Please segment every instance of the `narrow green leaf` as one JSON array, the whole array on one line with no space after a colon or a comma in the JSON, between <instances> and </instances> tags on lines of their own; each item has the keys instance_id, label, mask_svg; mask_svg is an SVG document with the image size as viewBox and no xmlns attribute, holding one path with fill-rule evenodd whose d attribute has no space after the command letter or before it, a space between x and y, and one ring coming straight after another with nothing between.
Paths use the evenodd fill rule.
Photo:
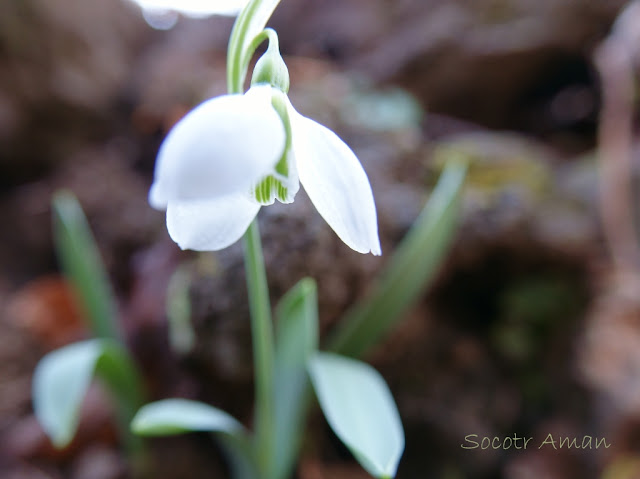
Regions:
<instances>
[{"instance_id":1,"label":"narrow green leaf","mask_svg":"<svg viewBox=\"0 0 640 479\"><path fill-rule=\"evenodd\" d=\"M372 475L379 478L394 477L405 446L404 433L398 411L392 396L384 380L377 371L365 363L330 353L316 353L309 363L309 371L314 388L324 415L332 429L340 439L351 451L360 464Z\"/></svg>"},{"instance_id":2,"label":"narrow green leaf","mask_svg":"<svg viewBox=\"0 0 640 479\"><path fill-rule=\"evenodd\" d=\"M191 283L191 278L188 266L180 266L171 277L168 288L167 295L166 307L169 329L169 341L172 348L179 353L184 354L192 350L195 342L195 335L191 321L191 304L189 295L189 291Z\"/></svg>"},{"instance_id":3,"label":"narrow green leaf","mask_svg":"<svg viewBox=\"0 0 640 479\"><path fill-rule=\"evenodd\" d=\"M457 163L452 163L447 166L427 204L411 229L398 248L370 294L348 311L329 342L330 349L341 354L354 357L360 356L373 346L400 320L406 311L424 291L433 279L445 257L455 231L459 214L462 187L466 172L466 167Z\"/></svg>"},{"instance_id":4,"label":"narrow green leaf","mask_svg":"<svg viewBox=\"0 0 640 479\"><path fill-rule=\"evenodd\" d=\"M295 285L281 300L276 309L277 324L276 333L276 362L283 367L297 367L301 362L305 364L308 357L318 348L318 324L317 301L317 289L315 281L310 278L304 278Z\"/></svg>"},{"instance_id":5,"label":"narrow green leaf","mask_svg":"<svg viewBox=\"0 0 640 479\"><path fill-rule=\"evenodd\" d=\"M81 207L74 194L69 191L63 190L55 193L52 202L54 238L57 256L61 267L65 275L71 284L86 315L87 320L94 335L100 338L107 338L118 339L119 335L116 324L116 305L109 281L93 236Z\"/></svg>"},{"instance_id":6,"label":"narrow green leaf","mask_svg":"<svg viewBox=\"0 0 640 479\"><path fill-rule=\"evenodd\" d=\"M128 353L114 340L91 340L73 344L52 352L43 357L36 367L33 378L32 391L35 413L43 428L55 446L61 448L65 446L72 440L77 428L81 406L92 379L96 375L105 380L118 401L120 413L123 420L130 420L141 401L138 375Z\"/></svg>"},{"instance_id":7,"label":"narrow green leaf","mask_svg":"<svg viewBox=\"0 0 640 479\"><path fill-rule=\"evenodd\" d=\"M200 431L219 432L234 435L243 432L243 426L235 419L224 411L200 402L183 399L167 399L151 403L142 407L135 416L131 424L132 431L137 434L147 436L162 436L180 434L188 432Z\"/></svg>"},{"instance_id":8,"label":"narrow green leaf","mask_svg":"<svg viewBox=\"0 0 640 479\"><path fill-rule=\"evenodd\" d=\"M275 452L274 473L270 476L281 479L289 477L300 446L306 416L310 403L310 386L306 369L306 364L310 356L316 352L318 345L317 289L314 280L305 278L295 285L281 300L276 310L277 323L276 336L275 380L275 442L278 446Z\"/></svg>"}]
</instances>

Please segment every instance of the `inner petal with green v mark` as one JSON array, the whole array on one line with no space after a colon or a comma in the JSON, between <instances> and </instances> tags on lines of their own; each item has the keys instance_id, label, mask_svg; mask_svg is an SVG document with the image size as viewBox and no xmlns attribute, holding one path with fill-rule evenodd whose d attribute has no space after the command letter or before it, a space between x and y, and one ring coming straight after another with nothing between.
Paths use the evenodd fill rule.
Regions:
<instances>
[{"instance_id":1,"label":"inner petal with green v mark","mask_svg":"<svg viewBox=\"0 0 640 479\"><path fill-rule=\"evenodd\" d=\"M269 205L274 203L276 199L283 203L292 203L299 188L299 182L293 158L290 159L291 152L288 146L281 159L276 165L273 173L260 180L253 190L252 193L257 202L263 205Z\"/></svg>"},{"instance_id":2,"label":"inner petal with green v mark","mask_svg":"<svg viewBox=\"0 0 640 479\"><path fill-rule=\"evenodd\" d=\"M270 175L261 181L255 189L254 192L255 199L262 205L271 205L277 198L280 202L287 203L287 197L288 189L277 179Z\"/></svg>"}]
</instances>

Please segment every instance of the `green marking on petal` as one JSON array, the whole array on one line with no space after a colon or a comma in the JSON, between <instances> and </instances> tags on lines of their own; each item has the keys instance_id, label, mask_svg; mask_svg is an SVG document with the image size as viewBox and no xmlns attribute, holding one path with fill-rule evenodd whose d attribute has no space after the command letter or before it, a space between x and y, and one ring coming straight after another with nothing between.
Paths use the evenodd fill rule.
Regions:
<instances>
[{"instance_id":1,"label":"green marking on petal","mask_svg":"<svg viewBox=\"0 0 640 479\"><path fill-rule=\"evenodd\" d=\"M282 120L286 135L286 140L285 149L280 159L275 167L275 172L279 175L285 178L289 177L290 168L289 161L289 154L292 148L292 134L291 121L287 107L286 96L285 94L274 89L272 92L272 105ZM284 195L286 198L286 193Z\"/></svg>"},{"instance_id":2,"label":"green marking on petal","mask_svg":"<svg viewBox=\"0 0 640 479\"><path fill-rule=\"evenodd\" d=\"M259 204L263 205L268 205L273 204L276 199L283 203L291 203L298 189L298 179L295 170L295 165L289 164L293 161L292 144L292 133L291 124L287 107L287 97L282 91L272 88L271 91L272 95L271 102L273 107L280 117L284 126L286 135L286 142L284 150L280 158L273 168L272 174L264 177L256 184L251 193Z\"/></svg>"},{"instance_id":3,"label":"green marking on petal","mask_svg":"<svg viewBox=\"0 0 640 479\"><path fill-rule=\"evenodd\" d=\"M276 164L275 169L276 173L284 177L289 177L289 165L287 160L288 154L289 149L290 151L290 145L286 145L284 153L278 163Z\"/></svg>"},{"instance_id":4,"label":"green marking on petal","mask_svg":"<svg viewBox=\"0 0 640 479\"><path fill-rule=\"evenodd\" d=\"M253 193L255 198L260 204L265 205L273 204L276 199L283 203L288 202L288 188L284 186L280 180L270 175L261 180L260 182L255 188Z\"/></svg>"}]
</instances>

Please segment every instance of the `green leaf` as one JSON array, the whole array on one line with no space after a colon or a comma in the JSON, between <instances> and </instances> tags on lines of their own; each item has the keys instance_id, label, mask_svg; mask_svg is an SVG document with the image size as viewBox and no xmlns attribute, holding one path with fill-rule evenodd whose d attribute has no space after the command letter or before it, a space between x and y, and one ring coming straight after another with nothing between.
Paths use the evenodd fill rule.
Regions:
<instances>
[{"instance_id":1,"label":"green leaf","mask_svg":"<svg viewBox=\"0 0 640 479\"><path fill-rule=\"evenodd\" d=\"M141 402L140 381L134 366L126 350L113 340L97 339L73 344L52 352L43 357L35 369L32 386L33 390L34 411L44 430L56 447L61 448L65 446L72 440L77 428L81 406L92 379L96 375L101 377L107 384L119 403L122 420L128 421Z\"/></svg>"},{"instance_id":2,"label":"green leaf","mask_svg":"<svg viewBox=\"0 0 640 479\"><path fill-rule=\"evenodd\" d=\"M87 320L94 335L101 338L107 338L118 339L119 336L115 321L117 316L114 297L95 241L81 207L76 198L70 191L63 190L55 193L52 202L54 238L57 256L63 271L68 280L71 284L86 315Z\"/></svg>"},{"instance_id":3,"label":"green leaf","mask_svg":"<svg viewBox=\"0 0 640 479\"><path fill-rule=\"evenodd\" d=\"M299 450L306 416L310 403L310 386L306 368L307 361L317 350L318 342L317 288L314 280L306 277L293 287L281 300L276 310L277 319L275 369L274 377L275 385L275 442L278 446L275 451L274 472L271 477L286 478L291 476L291 470Z\"/></svg>"},{"instance_id":4,"label":"green leaf","mask_svg":"<svg viewBox=\"0 0 640 479\"><path fill-rule=\"evenodd\" d=\"M142 407L135 416L131 424L133 432L140 435L149 436L162 436L180 434L188 432L200 431L219 432L234 435L243 432L243 426L229 414L219 409L200 402L183 399L167 399L151 403Z\"/></svg>"},{"instance_id":5,"label":"green leaf","mask_svg":"<svg viewBox=\"0 0 640 479\"><path fill-rule=\"evenodd\" d=\"M295 285L281 300L276 309L277 324L276 333L276 363L283 368L298 368L300 363L305 363L309 357L318 348L318 323L317 300L317 289L315 281L310 278L304 278Z\"/></svg>"},{"instance_id":6,"label":"green leaf","mask_svg":"<svg viewBox=\"0 0 640 479\"><path fill-rule=\"evenodd\" d=\"M169 330L169 341L172 349L182 354L185 354L192 350L195 342L195 334L191 322L191 304L189 294L191 282L190 270L188 266L180 266L171 277L169 284L167 293L166 308Z\"/></svg>"},{"instance_id":7,"label":"green leaf","mask_svg":"<svg viewBox=\"0 0 640 479\"><path fill-rule=\"evenodd\" d=\"M316 353L309 363L309 370L312 382L321 407L326 418L332 429L340 439L351 451L360 464L372 475L379 478L394 477L404 449L405 440L402 425L395 403L386 383L378 372L365 363L330 353Z\"/></svg>"},{"instance_id":8,"label":"green leaf","mask_svg":"<svg viewBox=\"0 0 640 479\"><path fill-rule=\"evenodd\" d=\"M140 409L131 422L131 430L136 434L143 436L162 436L173 435L191 432L208 432L219 433L217 437L227 456L234 477L243 478L249 478L258 477L255 458L253 448L245 429L237 420L227 413L210 405L196 401L184 399L166 399L147 404Z\"/></svg>"},{"instance_id":9,"label":"green leaf","mask_svg":"<svg viewBox=\"0 0 640 479\"><path fill-rule=\"evenodd\" d=\"M341 354L354 357L360 356L373 346L401 319L406 311L426 289L437 272L445 257L454 234L458 219L462 188L467 168L457 163L450 163L446 168L422 213L400 245L370 294L348 311L338 327L337 331L329 342L330 349Z\"/></svg>"}]
</instances>

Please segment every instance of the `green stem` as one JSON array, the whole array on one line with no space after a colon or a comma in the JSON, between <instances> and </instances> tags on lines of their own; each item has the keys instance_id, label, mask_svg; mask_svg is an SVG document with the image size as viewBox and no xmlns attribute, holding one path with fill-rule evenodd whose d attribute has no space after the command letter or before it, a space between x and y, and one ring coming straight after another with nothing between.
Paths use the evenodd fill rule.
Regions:
<instances>
[{"instance_id":1,"label":"green stem","mask_svg":"<svg viewBox=\"0 0 640 479\"><path fill-rule=\"evenodd\" d=\"M251 0L237 18L231 33L228 49L227 58L227 82L229 94L242 93L244 80L246 75L246 67L243 67L243 47L252 18L255 14L260 5L260 0Z\"/></svg>"},{"instance_id":2,"label":"green stem","mask_svg":"<svg viewBox=\"0 0 640 479\"><path fill-rule=\"evenodd\" d=\"M256 35L247 46L242 62L243 65L248 65L251 60L257 49L265 40L269 40L269 46L279 51L279 40L277 34L274 30L270 28L266 28Z\"/></svg>"},{"instance_id":3,"label":"green stem","mask_svg":"<svg viewBox=\"0 0 640 479\"><path fill-rule=\"evenodd\" d=\"M244 235L246 276L251 317L255 386L255 455L260 473L265 477L269 475L275 445L273 440L275 428L274 423L275 408L274 399L274 344L270 302L263 255L257 220L254 220ZM271 14L280 0L251 0L238 17L233 28L229 42L227 64L227 87L230 94L243 93L243 87L251 54L264 39L275 35L270 32L262 32Z\"/></svg>"},{"instance_id":4,"label":"green stem","mask_svg":"<svg viewBox=\"0 0 640 479\"><path fill-rule=\"evenodd\" d=\"M227 73L228 93L233 94L242 93L244 82L247 73L249 58L245 55L249 48L252 41L264 28L280 0L251 0L237 18L232 31L229 42L227 60Z\"/></svg>"},{"instance_id":5,"label":"green stem","mask_svg":"<svg viewBox=\"0 0 640 479\"><path fill-rule=\"evenodd\" d=\"M264 473L269 470L269 463L273 455L273 445L272 435L274 428L274 413L275 409L273 398L274 345L270 303L264 262L257 220L254 220L245 234L245 265L251 316L256 391L255 422L255 435L256 455L260 469Z\"/></svg>"}]
</instances>

